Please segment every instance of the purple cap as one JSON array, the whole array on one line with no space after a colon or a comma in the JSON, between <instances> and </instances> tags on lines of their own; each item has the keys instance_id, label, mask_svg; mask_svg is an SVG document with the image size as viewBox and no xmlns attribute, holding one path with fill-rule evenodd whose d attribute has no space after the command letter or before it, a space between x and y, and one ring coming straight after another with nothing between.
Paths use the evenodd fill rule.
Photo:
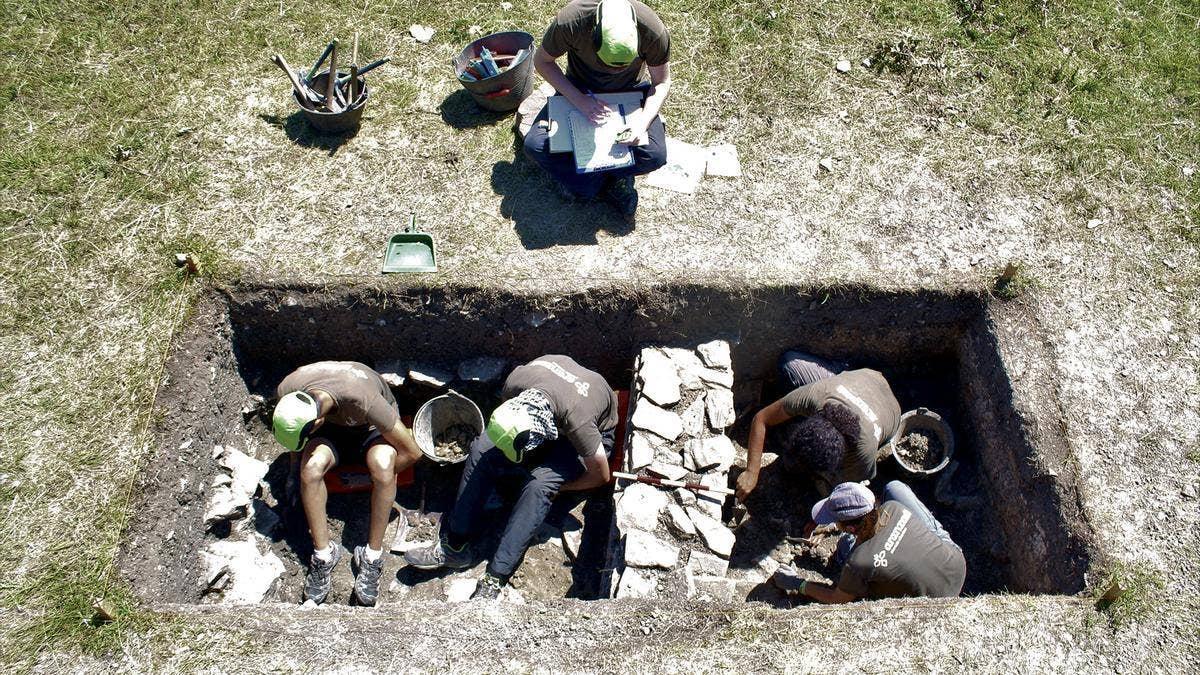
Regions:
<instances>
[{"instance_id":1,"label":"purple cap","mask_svg":"<svg viewBox=\"0 0 1200 675\"><path fill-rule=\"evenodd\" d=\"M865 486L860 483L852 482L847 482L837 485L828 497L817 502L812 509L812 518L817 524L821 525L855 519L864 516L874 508L876 501L874 494Z\"/></svg>"}]
</instances>

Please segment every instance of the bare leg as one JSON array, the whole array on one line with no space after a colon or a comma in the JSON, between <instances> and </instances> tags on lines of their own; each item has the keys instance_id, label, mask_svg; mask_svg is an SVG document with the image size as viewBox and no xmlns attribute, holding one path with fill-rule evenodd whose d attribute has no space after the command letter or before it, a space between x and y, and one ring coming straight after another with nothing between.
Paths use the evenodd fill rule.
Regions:
<instances>
[{"instance_id":1,"label":"bare leg","mask_svg":"<svg viewBox=\"0 0 1200 675\"><path fill-rule=\"evenodd\" d=\"M381 550L384 535L396 495L396 451L389 444L377 444L368 449L366 460L373 484L368 535L368 546L374 550Z\"/></svg>"},{"instance_id":2,"label":"bare leg","mask_svg":"<svg viewBox=\"0 0 1200 675\"><path fill-rule=\"evenodd\" d=\"M329 544L329 531L326 514L327 490L324 481L325 474L336 465L336 459L329 445L322 440L313 440L304 450L301 457L301 500L309 526L314 548L318 550L326 548Z\"/></svg>"}]
</instances>

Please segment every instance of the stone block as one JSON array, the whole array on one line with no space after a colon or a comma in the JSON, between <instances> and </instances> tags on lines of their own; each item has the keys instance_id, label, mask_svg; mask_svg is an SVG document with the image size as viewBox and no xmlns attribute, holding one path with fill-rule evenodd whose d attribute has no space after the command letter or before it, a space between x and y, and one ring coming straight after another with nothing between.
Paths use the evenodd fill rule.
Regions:
<instances>
[{"instance_id":1,"label":"stone block","mask_svg":"<svg viewBox=\"0 0 1200 675\"><path fill-rule=\"evenodd\" d=\"M736 419L735 414L733 393L728 389L716 388L708 390L705 400L706 409L709 423L714 429L722 430L732 425Z\"/></svg>"},{"instance_id":2,"label":"stone block","mask_svg":"<svg viewBox=\"0 0 1200 675\"><path fill-rule=\"evenodd\" d=\"M691 349L673 348L663 348L663 352L675 363L682 386L687 390L695 390L703 388L703 383L698 372L705 367L699 357Z\"/></svg>"},{"instance_id":3,"label":"stone block","mask_svg":"<svg viewBox=\"0 0 1200 675\"><path fill-rule=\"evenodd\" d=\"M729 602L734 599L736 591L736 581L732 579L712 576L696 576L688 575L688 596L719 602Z\"/></svg>"},{"instance_id":4,"label":"stone block","mask_svg":"<svg viewBox=\"0 0 1200 675\"><path fill-rule=\"evenodd\" d=\"M454 603L468 601L477 586L477 580L469 577L458 577L450 579L446 585L446 593L448 602Z\"/></svg>"},{"instance_id":5,"label":"stone block","mask_svg":"<svg viewBox=\"0 0 1200 675\"><path fill-rule=\"evenodd\" d=\"M682 479L687 476L688 472L684 467L674 463L659 461L654 461L646 468L649 472L657 476L671 480L677 481Z\"/></svg>"},{"instance_id":6,"label":"stone block","mask_svg":"<svg viewBox=\"0 0 1200 675\"><path fill-rule=\"evenodd\" d=\"M723 340L716 340L698 345L696 350L704 364L711 368L722 369L731 369L732 364L729 343Z\"/></svg>"},{"instance_id":7,"label":"stone block","mask_svg":"<svg viewBox=\"0 0 1200 675\"><path fill-rule=\"evenodd\" d=\"M728 389L732 388L734 381L734 377L732 372L701 367L696 373L700 380L706 384L711 385L716 385Z\"/></svg>"},{"instance_id":8,"label":"stone block","mask_svg":"<svg viewBox=\"0 0 1200 675\"><path fill-rule=\"evenodd\" d=\"M697 496L694 491L684 488L676 488L673 493L677 502L682 506L695 506L697 503Z\"/></svg>"},{"instance_id":9,"label":"stone block","mask_svg":"<svg viewBox=\"0 0 1200 675\"><path fill-rule=\"evenodd\" d=\"M680 400L680 390L681 382L675 365L670 358L657 349L648 348L642 350L638 372L638 376L641 383L641 394L660 406L672 406Z\"/></svg>"},{"instance_id":10,"label":"stone block","mask_svg":"<svg viewBox=\"0 0 1200 675\"><path fill-rule=\"evenodd\" d=\"M210 544L207 551L211 555L225 559L231 580L224 590L222 604L251 604L261 602L270 593L279 577L285 570L283 562L271 551L261 555L253 538L239 541L229 540L219 540Z\"/></svg>"},{"instance_id":11,"label":"stone block","mask_svg":"<svg viewBox=\"0 0 1200 675\"><path fill-rule=\"evenodd\" d=\"M677 536L684 539L693 538L696 534L696 530L690 519L682 507L674 503L669 502L666 507L668 528Z\"/></svg>"},{"instance_id":12,"label":"stone block","mask_svg":"<svg viewBox=\"0 0 1200 675\"><path fill-rule=\"evenodd\" d=\"M269 467L267 463L249 456L231 447L226 446L218 459L218 464L228 472L232 480L231 489L250 497L256 493L260 482L265 476Z\"/></svg>"},{"instance_id":13,"label":"stone block","mask_svg":"<svg viewBox=\"0 0 1200 675\"><path fill-rule=\"evenodd\" d=\"M654 461L656 448L649 440L645 434L634 431L631 435L631 439L629 457L629 470L635 473L641 468L650 464Z\"/></svg>"},{"instance_id":14,"label":"stone block","mask_svg":"<svg viewBox=\"0 0 1200 675\"><path fill-rule=\"evenodd\" d=\"M616 507L616 521L619 529L624 532L636 529L648 531L653 531L657 526L659 515L668 502L668 495L655 487L642 483L634 483L625 488Z\"/></svg>"},{"instance_id":15,"label":"stone block","mask_svg":"<svg viewBox=\"0 0 1200 675\"><path fill-rule=\"evenodd\" d=\"M494 382L499 380L507 366L507 361L499 358L483 356L462 361L458 366L457 371L458 379L463 382L484 383Z\"/></svg>"},{"instance_id":16,"label":"stone block","mask_svg":"<svg viewBox=\"0 0 1200 675\"><path fill-rule=\"evenodd\" d=\"M686 511L709 550L721 557L728 559L732 551L735 541L735 536L724 524L693 507L689 507Z\"/></svg>"},{"instance_id":17,"label":"stone block","mask_svg":"<svg viewBox=\"0 0 1200 675\"><path fill-rule=\"evenodd\" d=\"M680 414L684 434L691 437L699 437L704 433L705 429L704 417L705 415L705 397L701 389L701 394L694 399Z\"/></svg>"},{"instance_id":18,"label":"stone block","mask_svg":"<svg viewBox=\"0 0 1200 675\"><path fill-rule=\"evenodd\" d=\"M412 366L408 372L408 379L417 384L434 389L445 389L453 379L454 375L446 371L436 367L427 365Z\"/></svg>"},{"instance_id":19,"label":"stone block","mask_svg":"<svg viewBox=\"0 0 1200 675\"><path fill-rule=\"evenodd\" d=\"M690 555L686 568L690 572L695 575L703 575L721 577L727 576L729 562L728 561L716 556L700 551L693 551Z\"/></svg>"},{"instance_id":20,"label":"stone block","mask_svg":"<svg viewBox=\"0 0 1200 675\"><path fill-rule=\"evenodd\" d=\"M651 432L667 440L675 440L682 432L682 422L678 414L663 409L644 399L638 401L636 409L631 419L632 424L636 428Z\"/></svg>"},{"instance_id":21,"label":"stone block","mask_svg":"<svg viewBox=\"0 0 1200 675\"><path fill-rule=\"evenodd\" d=\"M241 492L236 492L228 486L218 488L213 491L204 515L205 527L210 528L222 522L245 517L248 513L251 501L249 496Z\"/></svg>"},{"instance_id":22,"label":"stone block","mask_svg":"<svg viewBox=\"0 0 1200 675\"><path fill-rule=\"evenodd\" d=\"M615 597L620 598L634 598L649 597L655 595L655 576L651 573L633 568L628 568L621 574L619 585Z\"/></svg>"},{"instance_id":23,"label":"stone block","mask_svg":"<svg viewBox=\"0 0 1200 675\"><path fill-rule=\"evenodd\" d=\"M626 565L636 567L670 569L678 562L679 549L663 541L653 534L632 528L626 533L624 555L624 561Z\"/></svg>"},{"instance_id":24,"label":"stone block","mask_svg":"<svg viewBox=\"0 0 1200 675\"><path fill-rule=\"evenodd\" d=\"M736 450L729 438L723 435L699 439L693 439L686 442L684 450L685 467L698 473L704 473L710 471L727 471L736 458Z\"/></svg>"},{"instance_id":25,"label":"stone block","mask_svg":"<svg viewBox=\"0 0 1200 675\"><path fill-rule=\"evenodd\" d=\"M701 492L697 494L697 501L695 507L715 519L721 520L723 507L726 496L718 493ZM727 487L728 477L728 472L713 472L701 476L699 482L706 487Z\"/></svg>"}]
</instances>

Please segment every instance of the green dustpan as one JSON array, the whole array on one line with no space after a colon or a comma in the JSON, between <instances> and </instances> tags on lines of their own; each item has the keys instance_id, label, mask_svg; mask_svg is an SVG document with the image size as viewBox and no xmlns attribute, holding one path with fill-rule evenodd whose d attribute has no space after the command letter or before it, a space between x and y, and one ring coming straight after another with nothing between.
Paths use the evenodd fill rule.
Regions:
<instances>
[{"instance_id":1,"label":"green dustpan","mask_svg":"<svg viewBox=\"0 0 1200 675\"><path fill-rule=\"evenodd\" d=\"M415 215L413 215L408 226L403 233L394 234L388 242L382 267L382 273L421 272L437 272L434 240L430 234L415 231Z\"/></svg>"}]
</instances>

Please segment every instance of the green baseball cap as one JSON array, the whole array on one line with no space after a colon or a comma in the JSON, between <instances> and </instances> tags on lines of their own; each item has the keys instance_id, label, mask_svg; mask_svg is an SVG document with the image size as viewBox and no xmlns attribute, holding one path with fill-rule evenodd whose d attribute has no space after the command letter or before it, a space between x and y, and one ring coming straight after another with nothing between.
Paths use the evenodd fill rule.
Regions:
<instances>
[{"instance_id":1,"label":"green baseball cap","mask_svg":"<svg viewBox=\"0 0 1200 675\"><path fill-rule=\"evenodd\" d=\"M486 429L486 433L489 439L511 462L518 463L522 461L531 430L533 425L527 408L514 399L510 399L496 409L492 414Z\"/></svg>"},{"instance_id":2,"label":"green baseball cap","mask_svg":"<svg viewBox=\"0 0 1200 675\"><path fill-rule=\"evenodd\" d=\"M601 0L598 7L597 26L598 38L597 55L600 60L611 67L618 68L627 66L637 58L639 46L636 15L633 6L626 0Z\"/></svg>"},{"instance_id":3,"label":"green baseball cap","mask_svg":"<svg viewBox=\"0 0 1200 675\"><path fill-rule=\"evenodd\" d=\"M319 416L319 406L312 396L302 391L298 391L284 395L276 405L273 415L273 431L276 439L287 451L296 451L300 449L311 432L315 421Z\"/></svg>"}]
</instances>

